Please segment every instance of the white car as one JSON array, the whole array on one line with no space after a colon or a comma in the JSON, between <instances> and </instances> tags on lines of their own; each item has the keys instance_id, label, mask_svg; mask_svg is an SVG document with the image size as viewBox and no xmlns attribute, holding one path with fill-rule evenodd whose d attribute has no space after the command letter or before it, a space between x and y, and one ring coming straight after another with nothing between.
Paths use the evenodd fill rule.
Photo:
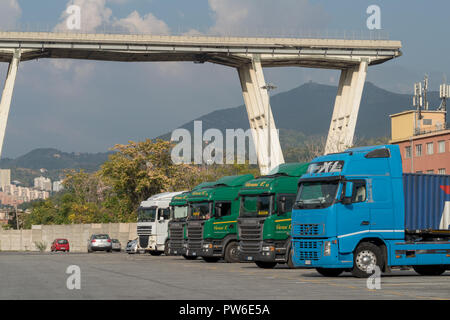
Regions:
<instances>
[{"instance_id":1,"label":"white car","mask_svg":"<svg viewBox=\"0 0 450 320\"><path fill-rule=\"evenodd\" d=\"M128 254L132 254L139 253L138 249L137 240L138 239L136 239L128 242L125 250Z\"/></svg>"}]
</instances>

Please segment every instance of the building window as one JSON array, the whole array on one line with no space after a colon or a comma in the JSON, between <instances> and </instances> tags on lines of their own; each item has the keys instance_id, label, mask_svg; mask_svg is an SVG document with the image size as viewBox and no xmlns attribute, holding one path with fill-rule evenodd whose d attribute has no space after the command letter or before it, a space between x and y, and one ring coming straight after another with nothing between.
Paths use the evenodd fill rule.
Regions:
<instances>
[{"instance_id":1,"label":"building window","mask_svg":"<svg viewBox=\"0 0 450 320\"><path fill-rule=\"evenodd\" d=\"M438 174L440 174L445 175L446 173L446 169L444 168L439 168L438 170Z\"/></svg>"},{"instance_id":2,"label":"building window","mask_svg":"<svg viewBox=\"0 0 450 320\"><path fill-rule=\"evenodd\" d=\"M430 155L434 153L433 142L429 143L427 143L426 146L426 151L428 155Z\"/></svg>"},{"instance_id":3,"label":"building window","mask_svg":"<svg viewBox=\"0 0 450 320\"><path fill-rule=\"evenodd\" d=\"M417 145L416 146L416 156L421 156L422 154L422 146L423 145L419 144Z\"/></svg>"},{"instance_id":4,"label":"building window","mask_svg":"<svg viewBox=\"0 0 450 320\"><path fill-rule=\"evenodd\" d=\"M432 168L431 170L427 170L427 172L425 173L429 174L433 174L434 172L434 171Z\"/></svg>"},{"instance_id":5,"label":"building window","mask_svg":"<svg viewBox=\"0 0 450 320\"><path fill-rule=\"evenodd\" d=\"M438 153L444 153L445 151L445 141L438 141Z\"/></svg>"},{"instance_id":6,"label":"building window","mask_svg":"<svg viewBox=\"0 0 450 320\"><path fill-rule=\"evenodd\" d=\"M411 148L410 146L406 146L405 149L405 158L411 158L412 154L411 153Z\"/></svg>"}]
</instances>

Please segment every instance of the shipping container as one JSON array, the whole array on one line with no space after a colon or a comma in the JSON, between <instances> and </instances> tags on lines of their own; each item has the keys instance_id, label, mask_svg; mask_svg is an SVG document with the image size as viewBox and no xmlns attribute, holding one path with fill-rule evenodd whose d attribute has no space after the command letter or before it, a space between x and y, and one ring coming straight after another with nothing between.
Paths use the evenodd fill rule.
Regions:
<instances>
[{"instance_id":1,"label":"shipping container","mask_svg":"<svg viewBox=\"0 0 450 320\"><path fill-rule=\"evenodd\" d=\"M408 231L427 230L450 230L450 175L421 174L403 173L403 179L405 202L405 227Z\"/></svg>"}]
</instances>

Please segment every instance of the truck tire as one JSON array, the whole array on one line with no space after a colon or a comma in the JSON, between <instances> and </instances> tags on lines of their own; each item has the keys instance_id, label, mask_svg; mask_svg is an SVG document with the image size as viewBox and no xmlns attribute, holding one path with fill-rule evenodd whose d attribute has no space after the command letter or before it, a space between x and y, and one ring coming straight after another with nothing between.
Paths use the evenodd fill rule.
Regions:
<instances>
[{"instance_id":1,"label":"truck tire","mask_svg":"<svg viewBox=\"0 0 450 320\"><path fill-rule=\"evenodd\" d=\"M197 256L191 256L183 255L183 257L187 260L196 260L197 258Z\"/></svg>"},{"instance_id":2,"label":"truck tire","mask_svg":"<svg viewBox=\"0 0 450 320\"><path fill-rule=\"evenodd\" d=\"M446 271L446 266L440 265L416 265L418 266L413 266L414 271L423 276L438 276L442 274Z\"/></svg>"},{"instance_id":3,"label":"truck tire","mask_svg":"<svg viewBox=\"0 0 450 320\"><path fill-rule=\"evenodd\" d=\"M255 261L255 263L259 268L268 269L273 269L277 264L277 262L273 262L259 261Z\"/></svg>"},{"instance_id":4,"label":"truck tire","mask_svg":"<svg viewBox=\"0 0 450 320\"><path fill-rule=\"evenodd\" d=\"M160 251L149 251L150 255L155 256L159 256L164 252Z\"/></svg>"},{"instance_id":5,"label":"truck tire","mask_svg":"<svg viewBox=\"0 0 450 320\"><path fill-rule=\"evenodd\" d=\"M294 269L296 268L293 262L292 253L292 252L293 251L289 250L286 264L290 269Z\"/></svg>"},{"instance_id":6,"label":"truck tire","mask_svg":"<svg viewBox=\"0 0 450 320\"><path fill-rule=\"evenodd\" d=\"M332 268L316 268L316 271L320 274L326 277L336 277L340 275L340 274L344 272L344 269Z\"/></svg>"},{"instance_id":7,"label":"truck tire","mask_svg":"<svg viewBox=\"0 0 450 320\"><path fill-rule=\"evenodd\" d=\"M164 254L165 256L169 256L169 240L166 240L164 246Z\"/></svg>"},{"instance_id":8,"label":"truck tire","mask_svg":"<svg viewBox=\"0 0 450 320\"><path fill-rule=\"evenodd\" d=\"M218 262L220 258L216 257L202 257L202 258L205 262L212 263Z\"/></svg>"},{"instance_id":9,"label":"truck tire","mask_svg":"<svg viewBox=\"0 0 450 320\"><path fill-rule=\"evenodd\" d=\"M226 246L225 251L224 258L225 262L230 263L235 263L240 262L238 252L238 243L236 242L231 242Z\"/></svg>"},{"instance_id":10,"label":"truck tire","mask_svg":"<svg viewBox=\"0 0 450 320\"><path fill-rule=\"evenodd\" d=\"M353 265L352 272L353 276L360 278L367 278L373 274L368 272L368 269L378 266L381 271L383 264L383 257L382 252L380 248L374 244L369 242L361 242L358 246L354 252Z\"/></svg>"}]
</instances>

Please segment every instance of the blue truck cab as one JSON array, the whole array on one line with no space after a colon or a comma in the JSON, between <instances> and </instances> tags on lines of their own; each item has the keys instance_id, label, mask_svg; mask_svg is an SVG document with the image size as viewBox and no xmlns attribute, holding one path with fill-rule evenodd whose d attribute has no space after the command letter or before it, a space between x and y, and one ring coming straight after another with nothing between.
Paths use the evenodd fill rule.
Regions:
<instances>
[{"instance_id":1,"label":"blue truck cab","mask_svg":"<svg viewBox=\"0 0 450 320\"><path fill-rule=\"evenodd\" d=\"M344 152L322 156L311 161L306 174L301 177L297 195L292 214L292 228L291 233L294 267L315 268L323 276L337 276L345 271L351 271L355 277L369 277L377 267L382 271L389 271L392 267L411 266L418 274L431 275L441 274L450 268L450 175L403 174L399 147L395 145L350 148Z\"/></svg>"}]
</instances>

